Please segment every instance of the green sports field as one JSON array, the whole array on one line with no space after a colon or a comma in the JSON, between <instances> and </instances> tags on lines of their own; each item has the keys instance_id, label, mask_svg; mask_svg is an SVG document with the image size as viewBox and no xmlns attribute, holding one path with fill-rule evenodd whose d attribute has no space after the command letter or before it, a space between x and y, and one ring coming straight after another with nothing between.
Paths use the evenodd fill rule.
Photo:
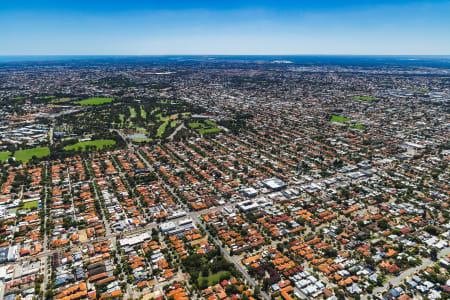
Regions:
<instances>
[{"instance_id":1,"label":"green sports field","mask_svg":"<svg viewBox=\"0 0 450 300\"><path fill-rule=\"evenodd\" d=\"M83 106L98 105L109 103L115 100L114 98L105 98L97 97L93 97L91 98L90 98L76 102L75 103Z\"/></svg>"},{"instance_id":2,"label":"green sports field","mask_svg":"<svg viewBox=\"0 0 450 300\"><path fill-rule=\"evenodd\" d=\"M48 147L37 147L35 148L23 150L19 150L14 153L14 157L19 161L26 163L34 156L38 157L36 158L41 158L50 155L50 151Z\"/></svg>"},{"instance_id":3,"label":"green sports field","mask_svg":"<svg viewBox=\"0 0 450 300\"><path fill-rule=\"evenodd\" d=\"M209 133L214 133L219 132L222 130L219 128L209 128L207 129L199 129L198 131L201 135Z\"/></svg>"},{"instance_id":4,"label":"green sports field","mask_svg":"<svg viewBox=\"0 0 450 300\"><path fill-rule=\"evenodd\" d=\"M198 281L199 285L202 281L204 279L208 281L208 286L212 286L215 284L219 283L221 278L229 278L230 276L230 272L228 271L220 271L216 273L212 274L210 270L209 275L210 276L204 277L203 277L202 273L201 275L198 279Z\"/></svg>"},{"instance_id":5,"label":"green sports field","mask_svg":"<svg viewBox=\"0 0 450 300\"><path fill-rule=\"evenodd\" d=\"M146 142L150 142L153 140L149 138L136 138L132 140L133 142L142 143Z\"/></svg>"},{"instance_id":6,"label":"green sports field","mask_svg":"<svg viewBox=\"0 0 450 300\"><path fill-rule=\"evenodd\" d=\"M76 150L81 147L83 151L85 151L87 146L94 146L99 150L103 149L106 146L108 146L116 144L117 143L113 140L108 140L102 139L104 140L97 140L91 141L79 142L75 144L64 147L64 150L69 150L67 151Z\"/></svg>"},{"instance_id":7,"label":"green sports field","mask_svg":"<svg viewBox=\"0 0 450 300\"><path fill-rule=\"evenodd\" d=\"M357 125L352 125L349 127L360 130L364 130L365 128L365 126L363 125L355 124Z\"/></svg>"},{"instance_id":8,"label":"green sports field","mask_svg":"<svg viewBox=\"0 0 450 300\"><path fill-rule=\"evenodd\" d=\"M350 121L350 119L342 116L332 115L334 116L332 116L330 121L333 122L337 122L341 123Z\"/></svg>"},{"instance_id":9,"label":"green sports field","mask_svg":"<svg viewBox=\"0 0 450 300\"><path fill-rule=\"evenodd\" d=\"M37 199L36 201L32 201L24 203L24 206L22 206L26 209L37 208L39 204L39 202Z\"/></svg>"},{"instance_id":10,"label":"green sports field","mask_svg":"<svg viewBox=\"0 0 450 300\"><path fill-rule=\"evenodd\" d=\"M4 152L0 152L0 162L4 162L5 161L11 156L11 152L6 151Z\"/></svg>"},{"instance_id":11,"label":"green sports field","mask_svg":"<svg viewBox=\"0 0 450 300\"><path fill-rule=\"evenodd\" d=\"M55 104L68 102L72 100L74 100L74 98L66 97L62 97L64 98L53 99L49 102Z\"/></svg>"}]
</instances>

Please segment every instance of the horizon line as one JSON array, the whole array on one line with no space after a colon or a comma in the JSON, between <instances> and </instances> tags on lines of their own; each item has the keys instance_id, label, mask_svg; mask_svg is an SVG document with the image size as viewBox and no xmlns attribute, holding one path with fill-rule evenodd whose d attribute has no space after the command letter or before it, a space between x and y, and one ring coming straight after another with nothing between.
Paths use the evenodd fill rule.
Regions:
<instances>
[{"instance_id":1,"label":"horizon line","mask_svg":"<svg viewBox=\"0 0 450 300\"><path fill-rule=\"evenodd\" d=\"M142 57L149 56L450 56L450 53L446 54L382 54L360 53L362 54L332 53L303 53L281 54L274 54L270 53L262 54L238 54L234 53L230 54L224 53L217 54L207 53L190 54L182 53L177 53L173 54L0 54L0 57L39 57L62 56L124 56L122 57L138 56Z\"/></svg>"}]
</instances>

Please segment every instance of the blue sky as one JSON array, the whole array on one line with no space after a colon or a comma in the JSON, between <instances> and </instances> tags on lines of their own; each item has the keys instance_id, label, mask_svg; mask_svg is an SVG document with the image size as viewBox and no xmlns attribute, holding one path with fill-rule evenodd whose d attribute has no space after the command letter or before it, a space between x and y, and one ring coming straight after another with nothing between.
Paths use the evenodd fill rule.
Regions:
<instances>
[{"instance_id":1,"label":"blue sky","mask_svg":"<svg viewBox=\"0 0 450 300\"><path fill-rule=\"evenodd\" d=\"M215 1L190 1L84 0L35 1L0 0L0 55L110 55L213 54L425 54L450 55L450 1L405 1L401 0L381 1L323 1L305 0Z\"/></svg>"}]
</instances>

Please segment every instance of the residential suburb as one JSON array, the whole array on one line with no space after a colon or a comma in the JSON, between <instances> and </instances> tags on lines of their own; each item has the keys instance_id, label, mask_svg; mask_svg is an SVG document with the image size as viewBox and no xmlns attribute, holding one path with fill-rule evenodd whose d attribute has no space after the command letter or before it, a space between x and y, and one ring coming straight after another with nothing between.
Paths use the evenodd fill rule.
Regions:
<instances>
[{"instance_id":1,"label":"residential suburb","mask_svg":"<svg viewBox=\"0 0 450 300\"><path fill-rule=\"evenodd\" d=\"M161 56L153 57L105 57L0 63L0 299L71 299L210 299L330 299L450 299L450 183L449 179L450 139L450 64L448 59L377 57Z\"/></svg>"}]
</instances>

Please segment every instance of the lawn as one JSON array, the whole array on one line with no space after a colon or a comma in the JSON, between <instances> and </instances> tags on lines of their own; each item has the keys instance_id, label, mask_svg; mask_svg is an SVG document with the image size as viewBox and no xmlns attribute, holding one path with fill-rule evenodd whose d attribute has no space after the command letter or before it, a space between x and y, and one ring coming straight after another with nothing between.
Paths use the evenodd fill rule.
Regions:
<instances>
[{"instance_id":1,"label":"lawn","mask_svg":"<svg viewBox=\"0 0 450 300\"><path fill-rule=\"evenodd\" d=\"M149 142L153 140L149 138L148 138L136 138L131 141L135 142L140 143Z\"/></svg>"},{"instance_id":2,"label":"lawn","mask_svg":"<svg viewBox=\"0 0 450 300\"><path fill-rule=\"evenodd\" d=\"M81 147L84 152L87 146L95 146L97 150L101 150L102 149L106 146L108 146L116 144L117 143L113 140L109 140L104 139L100 140L88 141L83 142L79 142L73 145L71 145L64 147L64 150L76 150Z\"/></svg>"},{"instance_id":3,"label":"lawn","mask_svg":"<svg viewBox=\"0 0 450 300\"><path fill-rule=\"evenodd\" d=\"M37 208L39 204L39 202L37 199L36 201L32 201L24 203L24 204L23 208L26 209Z\"/></svg>"},{"instance_id":4,"label":"lawn","mask_svg":"<svg viewBox=\"0 0 450 300\"><path fill-rule=\"evenodd\" d=\"M170 114L169 119L173 120L178 119L179 114L177 113L172 115L171 116Z\"/></svg>"},{"instance_id":5,"label":"lawn","mask_svg":"<svg viewBox=\"0 0 450 300\"><path fill-rule=\"evenodd\" d=\"M355 97L352 97L352 99L357 100L371 101L375 101L379 99L371 97L353 96Z\"/></svg>"},{"instance_id":6,"label":"lawn","mask_svg":"<svg viewBox=\"0 0 450 300\"><path fill-rule=\"evenodd\" d=\"M50 151L48 147L37 147L35 148L23 150L19 150L14 153L14 157L19 161L26 163L34 156L41 158L49 155Z\"/></svg>"},{"instance_id":7,"label":"lawn","mask_svg":"<svg viewBox=\"0 0 450 300\"><path fill-rule=\"evenodd\" d=\"M188 123L188 125L189 127L194 129L197 128L203 127L206 126L202 123L198 122L190 122L192 123Z\"/></svg>"},{"instance_id":8,"label":"lawn","mask_svg":"<svg viewBox=\"0 0 450 300\"><path fill-rule=\"evenodd\" d=\"M350 119L342 116L332 115L334 116L332 116L330 121L333 122L339 122L341 123L350 121Z\"/></svg>"},{"instance_id":9,"label":"lawn","mask_svg":"<svg viewBox=\"0 0 450 300\"><path fill-rule=\"evenodd\" d=\"M158 114L154 116L160 120L160 121L164 121L168 120L168 117L163 117L162 113L158 113Z\"/></svg>"},{"instance_id":10,"label":"lawn","mask_svg":"<svg viewBox=\"0 0 450 300\"><path fill-rule=\"evenodd\" d=\"M74 103L79 104L85 106L95 105L99 105L112 102L116 99L112 98L106 98L96 97L92 97L90 98L76 102Z\"/></svg>"},{"instance_id":11,"label":"lawn","mask_svg":"<svg viewBox=\"0 0 450 300\"><path fill-rule=\"evenodd\" d=\"M142 105L140 108L140 113L142 118L145 119L147 118L147 113L144 109Z\"/></svg>"},{"instance_id":12,"label":"lawn","mask_svg":"<svg viewBox=\"0 0 450 300\"><path fill-rule=\"evenodd\" d=\"M221 131L221 129L219 128L210 128L208 129L199 129L198 132L202 135L209 133L215 133Z\"/></svg>"},{"instance_id":13,"label":"lawn","mask_svg":"<svg viewBox=\"0 0 450 300\"><path fill-rule=\"evenodd\" d=\"M3 152L0 152L0 162L4 162L5 161L11 156L11 152L7 151Z\"/></svg>"},{"instance_id":14,"label":"lawn","mask_svg":"<svg viewBox=\"0 0 450 300\"><path fill-rule=\"evenodd\" d=\"M231 275L235 269L233 264L229 262L218 252L214 251L215 252L208 253L204 255L196 254L191 255L186 258L182 259L182 267L191 277L196 279L195 285L201 289L204 289L217 283L225 279L229 279ZM203 277L203 274L208 275Z\"/></svg>"},{"instance_id":15,"label":"lawn","mask_svg":"<svg viewBox=\"0 0 450 300\"><path fill-rule=\"evenodd\" d=\"M410 89L410 91L416 91L425 92L429 92L429 89L421 88L412 88L414 89Z\"/></svg>"},{"instance_id":16,"label":"lawn","mask_svg":"<svg viewBox=\"0 0 450 300\"><path fill-rule=\"evenodd\" d=\"M22 97L17 97L9 98L12 100L23 100L27 98L28 97L20 96Z\"/></svg>"},{"instance_id":17,"label":"lawn","mask_svg":"<svg viewBox=\"0 0 450 300\"><path fill-rule=\"evenodd\" d=\"M55 104L59 103L63 103L68 102L72 100L74 100L74 98L64 97L65 98L54 99L49 102Z\"/></svg>"},{"instance_id":18,"label":"lawn","mask_svg":"<svg viewBox=\"0 0 450 300\"><path fill-rule=\"evenodd\" d=\"M166 128L169 123L169 121L167 120L158 128L157 132L156 137L162 137L162 136L164 133Z\"/></svg>"},{"instance_id":19,"label":"lawn","mask_svg":"<svg viewBox=\"0 0 450 300\"><path fill-rule=\"evenodd\" d=\"M206 277L208 280L208 286L212 286L218 283L222 280L226 278L226 279L230 278L231 273L228 271L220 271L214 274L211 274L211 270L208 277ZM199 276L198 281L199 285L200 285L204 277L203 276Z\"/></svg>"},{"instance_id":20,"label":"lawn","mask_svg":"<svg viewBox=\"0 0 450 300\"><path fill-rule=\"evenodd\" d=\"M173 128L176 127L178 123L178 121L171 121L170 125L172 129Z\"/></svg>"},{"instance_id":21,"label":"lawn","mask_svg":"<svg viewBox=\"0 0 450 300\"><path fill-rule=\"evenodd\" d=\"M204 122L206 122L204 123L210 126L216 127L217 125L217 124L209 120L205 120Z\"/></svg>"},{"instance_id":22,"label":"lawn","mask_svg":"<svg viewBox=\"0 0 450 300\"><path fill-rule=\"evenodd\" d=\"M135 109L133 107L129 107L130 114L130 118L136 118L136 114L137 116Z\"/></svg>"},{"instance_id":23,"label":"lawn","mask_svg":"<svg viewBox=\"0 0 450 300\"><path fill-rule=\"evenodd\" d=\"M357 125L351 125L350 127L355 129L364 130L365 128L365 126L363 125L359 125L355 124Z\"/></svg>"},{"instance_id":24,"label":"lawn","mask_svg":"<svg viewBox=\"0 0 450 300\"><path fill-rule=\"evenodd\" d=\"M163 122L160 126L157 131L156 137L159 138L164 134L166 128L169 124L169 121L172 120L171 122L175 122L173 120L177 119L179 114L175 114L168 116L163 116L162 113L160 113L154 116ZM173 128L172 124L174 123L170 123L170 124Z\"/></svg>"},{"instance_id":25,"label":"lawn","mask_svg":"<svg viewBox=\"0 0 450 300\"><path fill-rule=\"evenodd\" d=\"M144 134L148 134L147 130L144 128L140 127L136 127L136 130L141 133Z\"/></svg>"},{"instance_id":26,"label":"lawn","mask_svg":"<svg viewBox=\"0 0 450 300\"><path fill-rule=\"evenodd\" d=\"M125 119L124 120L125 116L124 114L119 114L119 118L121 122L122 123L123 123Z\"/></svg>"}]
</instances>

